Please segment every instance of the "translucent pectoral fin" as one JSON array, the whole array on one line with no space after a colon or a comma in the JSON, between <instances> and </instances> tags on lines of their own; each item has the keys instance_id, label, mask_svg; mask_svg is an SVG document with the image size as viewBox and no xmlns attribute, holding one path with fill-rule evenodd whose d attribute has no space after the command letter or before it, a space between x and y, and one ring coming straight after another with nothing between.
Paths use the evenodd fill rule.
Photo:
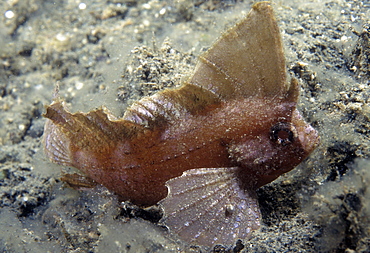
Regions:
<instances>
[{"instance_id":1,"label":"translucent pectoral fin","mask_svg":"<svg viewBox=\"0 0 370 253\"><path fill-rule=\"evenodd\" d=\"M232 245L237 239L245 239L254 230L259 228L260 224L260 212L255 193L241 188L237 175L238 167L231 167L229 168L206 168L189 170L185 172L179 177L169 180L166 184L169 190L168 196L159 203L164 208L164 216L161 221L169 227L170 231L176 234L183 240L189 243L211 247L217 244L228 246Z\"/></svg>"}]
</instances>

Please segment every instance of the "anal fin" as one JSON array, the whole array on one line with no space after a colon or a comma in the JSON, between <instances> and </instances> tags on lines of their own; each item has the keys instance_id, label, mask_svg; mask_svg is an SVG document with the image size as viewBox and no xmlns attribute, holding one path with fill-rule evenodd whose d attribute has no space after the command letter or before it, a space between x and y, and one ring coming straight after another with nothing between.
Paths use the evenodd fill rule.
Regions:
<instances>
[{"instance_id":1,"label":"anal fin","mask_svg":"<svg viewBox=\"0 0 370 253\"><path fill-rule=\"evenodd\" d=\"M169 180L166 184L169 190L168 196L159 203L164 208L164 216L161 221L183 240L189 243L211 247L217 244L222 244L226 246L230 246L238 239L245 239L254 230L259 228L260 224L260 212L255 194L246 189L241 188L236 174L239 168L235 167L228 168L206 168L189 170L185 172L179 177Z\"/></svg>"},{"instance_id":2,"label":"anal fin","mask_svg":"<svg viewBox=\"0 0 370 253\"><path fill-rule=\"evenodd\" d=\"M88 177L77 173L72 173L74 174L63 174L60 179L65 182L72 188L78 190L85 188L94 188L97 184L94 180Z\"/></svg>"}]
</instances>

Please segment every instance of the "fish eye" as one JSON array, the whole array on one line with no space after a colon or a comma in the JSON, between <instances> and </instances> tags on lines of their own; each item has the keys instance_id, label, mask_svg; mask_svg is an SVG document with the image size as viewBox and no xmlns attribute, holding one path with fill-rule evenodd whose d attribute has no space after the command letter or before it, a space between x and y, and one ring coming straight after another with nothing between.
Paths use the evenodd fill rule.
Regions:
<instances>
[{"instance_id":1,"label":"fish eye","mask_svg":"<svg viewBox=\"0 0 370 253\"><path fill-rule=\"evenodd\" d=\"M285 146L290 144L294 142L297 136L297 133L295 128L292 123L286 122L280 122L271 127L270 132L270 139L276 143L280 145Z\"/></svg>"}]
</instances>

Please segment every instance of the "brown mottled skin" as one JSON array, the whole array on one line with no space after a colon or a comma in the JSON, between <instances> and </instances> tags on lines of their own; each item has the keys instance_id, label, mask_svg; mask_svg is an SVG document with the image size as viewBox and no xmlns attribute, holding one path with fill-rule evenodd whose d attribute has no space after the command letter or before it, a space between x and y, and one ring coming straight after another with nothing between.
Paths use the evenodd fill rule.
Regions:
<instances>
[{"instance_id":1,"label":"brown mottled skin","mask_svg":"<svg viewBox=\"0 0 370 253\"><path fill-rule=\"evenodd\" d=\"M66 121L72 119L73 123L79 122L77 131L71 124L58 129L59 138L69 140L68 149L69 162L65 163L55 160L59 163L72 166L77 168L96 181L113 191L124 199L143 206L149 206L156 203L167 195L167 189L164 183L174 177L180 176L184 171L195 168L229 167L236 166L245 167L244 173L253 186L257 187L270 182L283 173L293 168L306 156L305 149L299 141L292 145L279 147L279 154L262 166L267 166L273 171L256 176L256 170L250 167L259 167L248 162L241 163L231 158L227 148L231 145L244 144L258 136L265 137L270 143L270 128L281 120L290 121L295 104L289 101L276 102L263 99L247 98L218 103L217 107L205 108L201 114L191 115L186 115L182 118L169 124L160 124L149 130L135 125L137 131L127 138L127 133L121 132L120 128L126 129L127 121L109 121L106 114L100 110L86 114L79 113L71 114L64 109L61 102L56 102L47 108L45 117L55 120L47 125L53 129ZM283 167L279 166L278 175L274 174L274 165L288 158ZM92 123L81 120L81 118L89 118L96 122L97 129L90 130ZM49 157L53 155L47 152Z\"/></svg>"}]
</instances>

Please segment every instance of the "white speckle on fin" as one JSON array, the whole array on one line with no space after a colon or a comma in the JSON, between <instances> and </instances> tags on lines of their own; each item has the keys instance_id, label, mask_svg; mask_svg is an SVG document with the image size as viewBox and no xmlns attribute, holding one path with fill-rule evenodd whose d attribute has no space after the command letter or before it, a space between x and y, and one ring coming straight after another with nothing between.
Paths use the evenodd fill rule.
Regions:
<instances>
[{"instance_id":1,"label":"white speckle on fin","mask_svg":"<svg viewBox=\"0 0 370 253\"><path fill-rule=\"evenodd\" d=\"M169 180L166 184L169 190L168 196L159 203L164 209L164 216L161 221L169 227L170 231L176 233L181 239L190 243L211 247L217 244L228 246L232 245L237 239L245 239L254 230L259 228L260 224L260 213L255 193L241 188L236 173L239 168L235 167L228 168L210 168L194 169L184 172L182 176Z\"/></svg>"}]
</instances>

